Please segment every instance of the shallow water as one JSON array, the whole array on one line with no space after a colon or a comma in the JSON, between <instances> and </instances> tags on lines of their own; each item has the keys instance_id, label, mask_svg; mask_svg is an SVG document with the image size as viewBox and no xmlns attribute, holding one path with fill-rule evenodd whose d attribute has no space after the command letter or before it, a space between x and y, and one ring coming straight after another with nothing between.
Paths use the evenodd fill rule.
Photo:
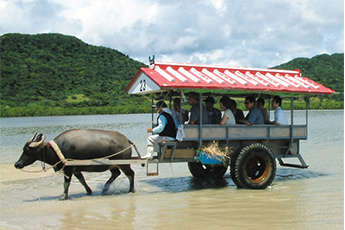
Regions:
<instances>
[{"instance_id":1,"label":"shallow water","mask_svg":"<svg viewBox=\"0 0 345 230\"><path fill-rule=\"evenodd\" d=\"M191 177L186 163L159 164L159 177L147 177L144 169L139 165L131 166L136 173L135 183L136 193L128 193L129 181L123 174L114 182L106 195L101 195L102 188L111 173L83 173L94 194L87 197L83 188L74 177L70 189L70 200L64 201L57 200L62 193L63 175L51 170L45 173L27 173L14 169L13 164L20 156L24 143L36 132L43 132L49 141L63 131L74 128L92 128L118 130L135 142L145 135L146 127L150 125L151 115L71 116L67 117L13 118L0 118L1 127L0 142L1 183L0 192L1 199L0 227L14 229L189 229L260 229L344 229L344 120L343 111L309 111L309 136L307 141L301 141L301 151L305 161L311 166L305 170L282 167L278 166L276 177L272 185L264 190L251 190L237 189L231 179L228 171L222 180L213 181L197 180ZM302 123L306 120L304 112L296 111L295 116L295 123ZM145 139L138 143L140 152L145 152ZM36 163L27 170L39 170L40 164Z\"/></svg>"}]
</instances>

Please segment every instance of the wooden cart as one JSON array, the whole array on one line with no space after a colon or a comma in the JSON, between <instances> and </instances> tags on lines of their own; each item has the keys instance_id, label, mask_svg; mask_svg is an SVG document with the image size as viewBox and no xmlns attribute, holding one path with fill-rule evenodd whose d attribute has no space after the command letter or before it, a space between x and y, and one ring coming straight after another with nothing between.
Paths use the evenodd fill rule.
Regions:
<instances>
[{"instance_id":1,"label":"wooden cart","mask_svg":"<svg viewBox=\"0 0 345 230\"><path fill-rule=\"evenodd\" d=\"M289 98L291 102L291 111L290 124L281 126L271 125L239 125L223 126L216 124L203 124L193 125L183 124L185 137L180 141L173 141L161 143L157 146L157 156L149 160L136 157L124 160L89 160L66 162L66 166L71 165L95 165L146 164L147 170L147 175L158 175L159 163L187 162L191 174L195 177L209 179L215 179L223 177L230 165L230 176L238 188L263 189L270 185L274 179L276 171L276 158L281 166L301 168L307 168L308 166L302 157L300 150L300 141L308 138L308 104L310 96L322 94L332 94L334 91L307 78L301 76L300 71L234 67L215 65L205 65L178 63L156 62L152 60L149 68L141 68L126 88L127 94L152 94L152 103L154 98L161 97L171 102L174 96L181 99L190 92L199 92L200 109L204 96L216 96L244 97L248 95L270 99L275 95L279 95L285 98ZM233 152L230 156L214 162L203 161L198 150L206 143L217 141L218 145L228 147ZM294 102L295 98L304 98L306 103L306 112L305 125L294 124ZM299 163L287 163L283 161L294 157ZM148 168L151 164L156 164L155 170L151 173Z\"/></svg>"},{"instance_id":2,"label":"wooden cart","mask_svg":"<svg viewBox=\"0 0 345 230\"><path fill-rule=\"evenodd\" d=\"M262 189L270 185L274 179L276 171L276 158L281 166L304 168L308 167L300 152L300 141L308 138L308 104L310 96L322 94L332 94L334 91L307 78L303 77L299 71L235 67L216 65L204 65L181 63L155 62L151 60L150 67L140 69L126 88L127 94L152 94L152 104L155 97L164 97L171 102L174 96L181 99L190 92L195 92L199 93L201 105L204 96L217 96L244 97L248 95L254 95L270 99L273 95L279 95L285 99L290 97L291 105L291 113L290 124L281 126L269 125L241 125L223 126L216 124L204 124L192 125L184 124L184 130L185 136L182 141L175 141L158 144L158 156L147 163L157 163L157 172L148 175L158 175L158 163L187 162L191 173L194 177L213 179L223 177L229 165L231 177L236 185L241 188ZM208 164L200 161L197 150L204 144L215 140L220 145L229 147L232 151L230 159L224 158L220 164ZM306 113L305 125L294 125L294 100L301 97L305 99L306 105ZM283 162L289 158L296 158L300 162L294 164Z\"/></svg>"}]
</instances>

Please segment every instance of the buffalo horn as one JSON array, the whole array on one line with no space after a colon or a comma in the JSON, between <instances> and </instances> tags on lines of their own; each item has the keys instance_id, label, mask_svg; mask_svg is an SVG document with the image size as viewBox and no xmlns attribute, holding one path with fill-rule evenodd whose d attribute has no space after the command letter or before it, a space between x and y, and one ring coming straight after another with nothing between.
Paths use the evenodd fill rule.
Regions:
<instances>
[{"instance_id":1,"label":"buffalo horn","mask_svg":"<svg viewBox=\"0 0 345 230\"><path fill-rule=\"evenodd\" d=\"M41 135L41 140L37 141L38 142L33 142L29 144L29 147L33 148L38 146L42 144L46 138L47 137L42 134Z\"/></svg>"},{"instance_id":2,"label":"buffalo horn","mask_svg":"<svg viewBox=\"0 0 345 230\"><path fill-rule=\"evenodd\" d=\"M34 136L29 140L29 142L33 141L36 137L38 133L36 132Z\"/></svg>"}]
</instances>

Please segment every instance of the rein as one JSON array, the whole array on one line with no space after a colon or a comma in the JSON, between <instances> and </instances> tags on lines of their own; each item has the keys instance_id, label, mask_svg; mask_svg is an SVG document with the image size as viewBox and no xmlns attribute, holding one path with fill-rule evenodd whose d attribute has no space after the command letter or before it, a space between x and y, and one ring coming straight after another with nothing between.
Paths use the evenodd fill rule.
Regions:
<instances>
[{"instance_id":1,"label":"rein","mask_svg":"<svg viewBox=\"0 0 345 230\"><path fill-rule=\"evenodd\" d=\"M49 146L47 146L42 150L41 159L41 165L42 169L40 170L28 171L30 170L20 169L20 170L24 172L31 173L39 173L48 171L50 169L54 168L63 161L59 160L61 161L59 161L55 164L47 168L46 167L45 158L46 160L46 152L48 148L49 150ZM63 167L58 171L59 173L63 168Z\"/></svg>"}]
</instances>

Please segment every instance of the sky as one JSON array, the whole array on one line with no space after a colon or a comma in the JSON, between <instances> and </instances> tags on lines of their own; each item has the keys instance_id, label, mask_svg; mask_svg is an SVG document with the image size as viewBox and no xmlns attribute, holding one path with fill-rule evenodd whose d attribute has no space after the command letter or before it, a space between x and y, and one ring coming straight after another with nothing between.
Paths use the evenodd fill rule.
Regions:
<instances>
[{"instance_id":1,"label":"sky","mask_svg":"<svg viewBox=\"0 0 345 230\"><path fill-rule=\"evenodd\" d=\"M310 58L316 55L323 54L344 53L344 0L338 0L0 0L0 35L8 33L38 34L43 33L58 33L74 36L91 45L108 47L119 51L138 61L148 64L150 56L155 55L156 61L167 61L206 64L217 64L237 66L268 68L285 63L297 57L305 57Z\"/></svg>"}]
</instances>

